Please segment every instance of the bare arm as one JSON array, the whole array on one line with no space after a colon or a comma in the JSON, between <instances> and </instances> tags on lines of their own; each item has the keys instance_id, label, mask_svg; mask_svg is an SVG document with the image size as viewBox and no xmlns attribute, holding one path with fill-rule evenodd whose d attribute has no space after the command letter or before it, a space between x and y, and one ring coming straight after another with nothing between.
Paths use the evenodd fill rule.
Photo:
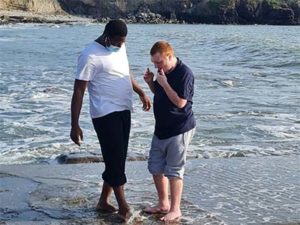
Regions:
<instances>
[{"instance_id":1,"label":"bare arm","mask_svg":"<svg viewBox=\"0 0 300 225\"><path fill-rule=\"evenodd\" d=\"M153 80L148 82L147 83L150 89L153 94L155 93L155 89L154 82Z\"/></svg>"},{"instance_id":2,"label":"bare arm","mask_svg":"<svg viewBox=\"0 0 300 225\"><path fill-rule=\"evenodd\" d=\"M133 89L139 96L144 95L145 95L144 91L142 90L133 76L132 74L131 76L131 80L133 88Z\"/></svg>"},{"instance_id":3,"label":"bare arm","mask_svg":"<svg viewBox=\"0 0 300 225\"><path fill-rule=\"evenodd\" d=\"M80 139L83 140L83 134L81 129L79 125L79 118L82 106L83 99L85 90L87 86L88 81L76 80L75 80L74 84L74 88L71 105L71 131L70 136L73 142L78 145L80 146Z\"/></svg>"},{"instance_id":4,"label":"bare arm","mask_svg":"<svg viewBox=\"0 0 300 225\"><path fill-rule=\"evenodd\" d=\"M187 101L188 100L179 97L178 95L172 88L167 81L167 79L163 71L162 70L158 72L157 79L158 83L162 86L168 97L173 104L179 108L183 108L186 105Z\"/></svg>"},{"instance_id":5,"label":"bare arm","mask_svg":"<svg viewBox=\"0 0 300 225\"><path fill-rule=\"evenodd\" d=\"M148 111L150 110L151 106L151 102L149 98L145 93L140 87L137 82L134 78L132 74L131 76L131 80L133 88L133 89L139 96L143 104L143 110Z\"/></svg>"},{"instance_id":6,"label":"bare arm","mask_svg":"<svg viewBox=\"0 0 300 225\"><path fill-rule=\"evenodd\" d=\"M179 108L183 108L186 105L187 101L188 100L179 97L178 95L167 82L163 87L168 97L173 104Z\"/></svg>"}]
</instances>

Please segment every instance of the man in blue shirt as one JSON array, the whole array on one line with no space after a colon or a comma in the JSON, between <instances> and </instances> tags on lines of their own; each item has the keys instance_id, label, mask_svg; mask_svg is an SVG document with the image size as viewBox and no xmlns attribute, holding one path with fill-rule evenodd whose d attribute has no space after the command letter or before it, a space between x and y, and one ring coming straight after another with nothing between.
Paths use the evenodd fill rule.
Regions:
<instances>
[{"instance_id":1,"label":"man in blue shirt","mask_svg":"<svg viewBox=\"0 0 300 225\"><path fill-rule=\"evenodd\" d=\"M155 129L150 150L148 164L148 168L153 177L159 200L156 206L143 209L148 213L167 213L161 219L164 221L171 221L181 217L180 205L183 187L183 181L184 167L186 160L186 154L188 146L194 134L196 123L192 109L192 100L194 92L194 76L192 72L180 59L175 56L174 51L170 44L164 41L159 41L154 44L150 51L151 59L158 71L154 81L154 75L148 68L144 76L144 79L154 95L154 104L153 102L155 121ZM170 183L171 201L168 198L168 186Z\"/></svg>"}]
</instances>

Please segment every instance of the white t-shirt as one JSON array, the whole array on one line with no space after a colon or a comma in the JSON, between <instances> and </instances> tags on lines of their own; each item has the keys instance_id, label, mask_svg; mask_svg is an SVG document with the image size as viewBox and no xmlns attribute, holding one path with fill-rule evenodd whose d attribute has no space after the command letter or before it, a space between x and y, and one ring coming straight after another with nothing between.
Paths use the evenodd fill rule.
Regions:
<instances>
[{"instance_id":1,"label":"white t-shirt","mask_svg":"<svg viewBox=\"0 0 300 225\"><path fill-rule=\"evenodd\" d=\"M88 81L88 87L90 103L90 113L92 118L96 118L104 116L112 112L127 110L132 110L132 101L133 89L132 87L125 44L122 45L121 49L117 52L111 52L100 44L94 41L83 50L78 59L77 71L75 79Z\"/></svg>"}]
</instances>

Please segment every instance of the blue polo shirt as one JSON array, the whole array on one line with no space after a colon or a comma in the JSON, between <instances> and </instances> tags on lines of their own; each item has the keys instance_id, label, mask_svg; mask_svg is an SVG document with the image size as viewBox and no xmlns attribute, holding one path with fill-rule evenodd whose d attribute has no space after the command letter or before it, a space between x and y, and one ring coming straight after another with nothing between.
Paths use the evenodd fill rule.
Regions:
<instances>
[{"instance_id":1,"label":"blue polo shirt","mask_svg":"<svg viewBox=\"0 0 300 225\"><path fill-rule=\"evenodd\" d=\"M192 72L182 61L177 58L177 64L175 68L168 74L166 74L167 80L172 89L177 93L179 97L187 100L187 104L181 109L174 105L169 99L164 90L157 81L154 81L154 86L155 90L154 97L154 105L153 103L155 120L156 120L154 134L160 139L164 139L172 137L186 132L192 129L196 126L196 123L192 109L194 90L194 76Z\"/></svg>"}]
</instances>

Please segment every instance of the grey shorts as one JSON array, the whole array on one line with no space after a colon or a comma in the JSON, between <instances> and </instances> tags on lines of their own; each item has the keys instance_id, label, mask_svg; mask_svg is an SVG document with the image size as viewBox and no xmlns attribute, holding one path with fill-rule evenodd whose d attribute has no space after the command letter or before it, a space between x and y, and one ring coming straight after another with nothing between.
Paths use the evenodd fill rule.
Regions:
<instances>
[{"instance_id":1,"label":"grey shorts","mask_svg":"<svg viewBox=\"0 0 300 225\"><path fill-rule=\"evenodd\" d=\"M191 141L195 131L195 128L182 134L165 139L160 139L154 135L152 140L148 163L148 168L149 172L153 175L163 174L169 178L176 177L183 178L184 171L184 167L186 160L186 154L188 146Z\"/></svg>"}]
</instances>

